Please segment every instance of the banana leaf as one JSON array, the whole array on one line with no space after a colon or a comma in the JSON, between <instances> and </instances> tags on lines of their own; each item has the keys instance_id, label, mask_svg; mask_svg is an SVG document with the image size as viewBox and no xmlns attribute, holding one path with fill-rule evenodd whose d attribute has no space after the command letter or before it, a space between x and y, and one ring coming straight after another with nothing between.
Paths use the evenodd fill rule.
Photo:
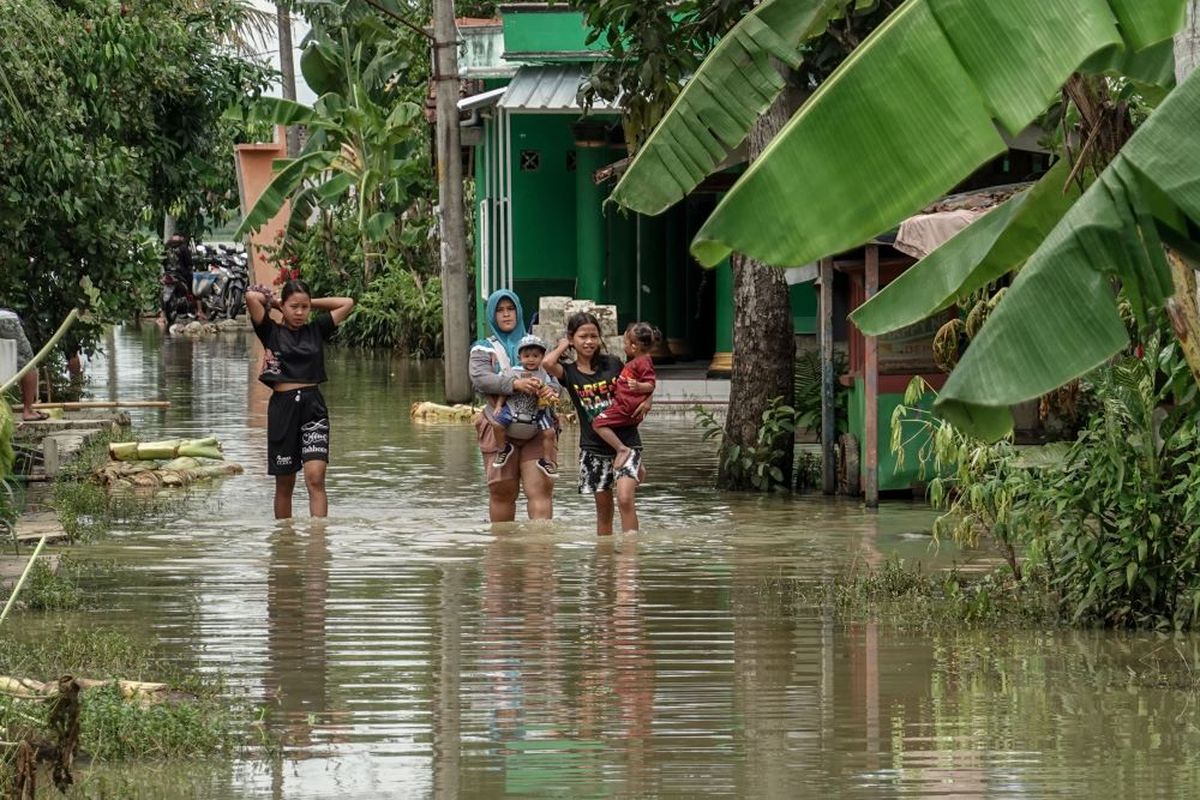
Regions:
<instances>
[{"instance_id":1,"label":"banana leaf","mask_svg":"<svg viewBox=\"0 0 1200 800\"><path fill-rule=\"evenodd\" d=\"M802 58L797 45L824 31L840 0L766 0L743 17L708 55L637 154L612 193L614 202L643 214L658 215L692 191L744 139L759 116L764 113L785 87L784 79L770 61L772 57L797 68Z\"/></svg>"},{"instance_id":2,"label":"banana leaf","mask_svg":"<svg viewBox=\"0 0 1200 800\"><path fill-rule=\"evenodd\" d=\"M910 325L954 304L957 298L969 294L1017 268L1040 246L1052 229L1081 195L1075 182L1067 182L1071 165L1063 158L1032 187L1014 196L969 225L893 281L851 314L851 319L864 334L876 336Z\"/></svg>"},{"instance_id":3,"label":"banana leaf","mask_svg":"<svg viewBox=\"0 0 1200 800\"><path fill-rule=\"evenodd\" d=\"M1118 310L1115 285L1118 281L1142 321L1174 291L1160 238L1187 240L1194 248L1200 232L1200 136L1195 135L1200 114L1200 73L1195 73L1169 95L1074 206L1063 217L1028 261L950 376L935 405L935 410L957 426L992 441L1012 430L1011 405L1039 396L1097 367L1130 343Z\"/></svg>"},{"instance_id":4,"label":"banana leaf","mask_svg":"<svg viewBox=\"0 0 1200 800\"><path fill-rule=\"evenodd\" d=\"M240 240L251 232L259 229L278 213L288 198L305 180L316 176L332 165L339 156L338 152L317 151L304 154L295 159L280 159L275 161L273 165L278 171L272 181L263 191L234 234L234 238Z\"/></svg>"},{"instance_id":5,"label":"banana leaf","mask_svg":"<svg viewBox=\"0 0 1200 800\"><path fill-rule=\"evenodd\" d=\"M692 242L692 253L704 264L713 266L736 250L775 266L799 265L855 247L921 209L1006 148L997 124L1015 136L1047 106L1066 78L1098 52L1118 47L1133 52L1169 38L1182 25L1185 0L1011 0L987 3L958 0L911 0L885 21L809 99L722 201Z\"/></svg>"},{"instance_id":6,"label":"banana leaf","mask_svg":"<svg viewBox=\"0 0 1200 800\"><path fill-rule=\"evenodd\" d=\"M308 124L318 121L318 116L314 109L292 100L265 96L258 98L247 110L235 104L226 112L225 117L237 120L255 121L284 126Z\"/></svg>"}]
</instances>

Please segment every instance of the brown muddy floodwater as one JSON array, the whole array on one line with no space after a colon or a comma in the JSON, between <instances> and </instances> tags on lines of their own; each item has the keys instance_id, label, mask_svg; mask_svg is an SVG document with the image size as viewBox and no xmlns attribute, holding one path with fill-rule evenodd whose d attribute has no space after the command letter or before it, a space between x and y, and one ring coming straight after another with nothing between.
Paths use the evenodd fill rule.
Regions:
<instances>
[{"instance_id":1,"label":"brown muddy floodwater","mask_svg":"<svg viewBox=\"0 0 1200 800\"><path fill-rule=\"evenodd\" d=\"M326 526L274 523L265 464L265 393L251 377L258 347L247 334L199 342L119 329L89 368L94 398L168 397L170 410L137 412L134 423L151 436L217 435L248 474L195 493L165 526L123 528L82 555L118 562L117 572L96 587L106 611L63 617L63 624L113 625L156 637L166 655L198 670L215 671L268 708L266 723L287 742L282 760L104 768L116 787L107 796L249 798L583 796L648 797L1195 797L1200 789L1200 737L1194 693L1130 678L1156 663L1177 672L1196 662L1196 640L1090 632L900 632L871 624L839 624L821 610L795 611L779 599L788 578L832 576L852 562L877 562L892 554L944 565L957 555L928 548L929 511L903 502L868 515L855 503L814 498L728 496L709 489L715 458L688 418L659 416L644 425L650 479L639 496L644 532L597 541L589 502L575 494L569 468L557 488L555 523L489 528L480 462L470 427L414 425L407 414L412 400L439 397L439 366L343 350L332 357L326 395L332 416L331 517ZM575 463L576 434L566 432L563 464Z\"/></svg>"}]
</instances>

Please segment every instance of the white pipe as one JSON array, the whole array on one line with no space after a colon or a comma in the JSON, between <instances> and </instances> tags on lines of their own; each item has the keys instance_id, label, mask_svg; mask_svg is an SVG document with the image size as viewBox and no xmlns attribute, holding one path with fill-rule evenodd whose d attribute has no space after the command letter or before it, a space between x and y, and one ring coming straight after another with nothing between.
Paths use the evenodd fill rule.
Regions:
<instances>
[{"instance_id":1,"label":"white pipe","mask_svg":"<svg viewBox=\"0 0 1200 800\"><path fill-rule=\"evenodd\" d=\"M482 149L484 156L484 190L480 213L481 217L480 244L482 256L480 260L480 288L484 301L490 294L490 288L493 284L491 260L494 252L491 236L494 229L492 217L494 206L494 184L493 180L494 164L496 156L492 140L495 125L490 117L484 120L484 145Z\"/></svg>"},{"instance_id":2,"label":"white pipe","mask_svg":"<svg viewBox=\"0 0 1200 800\"><path fill-rule=\"evenodd\" d=\"M504 149L507 162L506 189L507 189L505 221L507 238L506 245L506 287L510 289L514 287L513 238L513 216L512 189L513 183L511 115L506 109L505 113L506 145Z\"/></svg>"},{"instance_id":3,"label":"white pipe","mask_svg":"<svg viewBox=\"0 0 1200 800\"><path fill-rule=\"evenodd\" d=\"M489 237L491 228L488 208L489 200L485 198L479 202L480 226L479 236L480 244L480 267L479 272L482 295L485 299L490 296L490 261L491 253Z\"/></svg>"}]
</instances>

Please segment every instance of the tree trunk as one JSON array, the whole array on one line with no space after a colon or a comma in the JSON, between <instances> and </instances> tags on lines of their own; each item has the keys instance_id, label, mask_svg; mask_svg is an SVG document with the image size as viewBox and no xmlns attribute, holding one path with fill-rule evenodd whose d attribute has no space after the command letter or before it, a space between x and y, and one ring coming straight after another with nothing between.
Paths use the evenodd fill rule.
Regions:
<instances>
[{"instance_id":1,"label":"tree trunk","mask_svg":"<svg viewBox=\"0 0 1200 800\"><path fill-rule=\"evenodd\" d=\"M296 101L297 97L290 12L287 3L277 2L277 29L281 78L281 91L284 99ZM296 158L300 151L298 126L292 125L287 128L286 135L287 157Z\"/></svg>"},{"instance_id":2,"label":"tree trunk","mask_svg":"<svg viewBox=\"0 0 1200 800\"><path fill-rule=\"evenodd\" d=\"M725 430L724 451L736 444L743 449L756 444L763 413L773 398L781 397L789 407L794 399L794 335L790 306L789 289L782 270L736 254L732 261L734 280L734 353L731 389ZM750 161L758 157L784 125L797 105L789 92L784 92L755 124L749 136ZM717 483L720 489L745 490L753 488L748 473L722 458ZM785 485L790 485L794 450L794 434L782 433L771 447L780 453L774 464L783 471Z\"/></svg>"},{"instance_id":3,"label":"tree trunk","mask_svg":"<svg viewBox=\"0 0 1200 800\"><path fill-rule=\"evenodd\" d=\"M1200 0L1191 0L1188 5L1187 12L1187 21L1184 28L1175 38L1176 79L1180 84L1200 63Z\"/></svg>"}]
</instances>

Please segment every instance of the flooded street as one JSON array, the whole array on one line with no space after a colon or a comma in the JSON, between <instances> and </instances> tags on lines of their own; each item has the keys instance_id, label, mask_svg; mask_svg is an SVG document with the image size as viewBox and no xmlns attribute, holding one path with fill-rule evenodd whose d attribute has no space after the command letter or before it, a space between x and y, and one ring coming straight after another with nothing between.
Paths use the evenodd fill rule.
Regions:
<instances>
[{"instance_id":1,"label":"flooded street","mask_svg":"<svg viewBox=\"0 0 1200 800\"><path fill-rule=\"evenodd\" d=\"M79 556L115 560L119 568L98 587L105 611L63 616L66 624L103 624L154 635L167 656L215 673L268 709L265 722L286 741L282 760L132 769L119 778L163 796L308 798L557 796L918 797L1188 797L1200 792L1200 732L1194 693L1131 679L1132 672L1197 663L1197 640L1081 631L900 633L874 624L837 624L827 612L792 609L780 589L787 578L833 576L851 563L878 564L891 555L949 565L956 554L928 549L929 510L899 503L867 515L856 503L809 497L722 496L710 489L716 454L686 415L653 418L643 427L650 478L638 497L644 532L597 541L591 501L574 493L577 432L566 429L553 523L490 529L481 461L468 425L414 425L407 410L416 399L440 399L440 365L341 350L328 357L332 439L329 523L312 525L299 488L295 524L276 524L271 515L272 483L265 474L265 389L253 379L258 349L249 334L198 342L160 339L157 331L117 330L88 368L94 398L170 398L170 410L134 412L134 425L149 437L216 435L247 474L194 492L168 526L123 528Z\"/></svg>"}]
</instances>

